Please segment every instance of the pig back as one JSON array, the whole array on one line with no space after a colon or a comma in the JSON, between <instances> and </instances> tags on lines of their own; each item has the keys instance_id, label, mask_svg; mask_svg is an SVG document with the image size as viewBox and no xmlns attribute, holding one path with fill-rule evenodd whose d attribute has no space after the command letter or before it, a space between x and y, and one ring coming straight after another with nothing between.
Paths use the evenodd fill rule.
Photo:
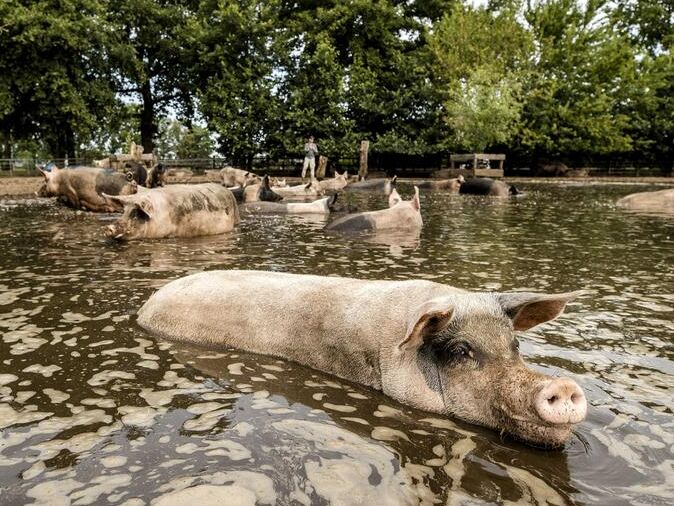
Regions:
<instances>
[{"instance_id":1,"label":"pig back","mask_svg":"<svg viewBox=\"0 0 674 506\"><path fill-rule=\"evenodd\" d=\"M381 389L379 361L382 350L389 350L404 338L408 320L418 305L429 299L452 290L447 286L425 281L368 281L352 279L255 271L210 271L181 278L166 285L154 294L139 311L138 322L143 328L164 338L204 345L224 346L283 357L347 379Z\"/></svg>"}]
</instances>

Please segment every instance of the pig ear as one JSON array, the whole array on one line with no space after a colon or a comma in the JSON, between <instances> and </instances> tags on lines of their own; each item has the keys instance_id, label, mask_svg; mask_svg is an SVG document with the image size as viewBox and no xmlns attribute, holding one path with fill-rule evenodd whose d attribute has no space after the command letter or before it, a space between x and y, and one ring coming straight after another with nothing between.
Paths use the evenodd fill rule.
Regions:
<instances>
[{"instance_id":1,"label":"pig ear","mask_svg":"<svg viewBox=\"0 0 674 506\"><path fill-rule=\"evenodd\" d=\"M507 316L511 319L515 330L527 330L537 325L554 319L562 313L567 303L584 293L583 291L578 291L569 293L555 294L540 294L525 292L517 292L503 293L498 295L498 299Z\"/></svg>"},{"instance_id":2,"label":"pig ear","mask_svg":"<svg viewBox=\"0 0 674 506\"><path fill-rule=\"evenodd\" d=\"M453 308L446 301L436 300L432 300L423 304L417 309L409 320L404 340L398 344L398 350L415 349L422 345L426 338L443 330L450 324L453 314Z\"/></svg>"},{"instance_id":3,"label":"pig ear","mask_svg":"<svg viewBox=\"0 0 674 506\"><path fill-rule=\"evenodd\" d=\"M412 205L415 210L420 211L420 206L419 189L416 185L414 188L415 190L415 194L411 201Z\"/></svg>"},{"instance_id":4,"label":"pig ear","mask_svg":"<svg viewBox=\"0 0 674 506\"><path fill-rule=\"evenodd\" d=\"M388 200L389 207L392 207L398 203L402 200L396 189L394 188L389 195Z\"/></svg>"},{"instance_id":5,"label":"pig ear","mask_svg":"<svg viewBox=\"0 0 674 506\"><path fill-rule=\"evenodd\" d=\"M45 179L45 181L49 181L51 174L51 173L40 168L39 170L44 177Z\"/></svg>"},{"instance_id":6,"label":"pig ear","mask_svg":"<svg viewBox=\"0 0 674 506\"><path fill-rule=\"evenodd\" d=\"M150 200L146 199L142 199L136 202L137 207L145 213L148 217L148 218L152 218L154 213L154 209L152 204Z\"/></svg>"}]
</instances>

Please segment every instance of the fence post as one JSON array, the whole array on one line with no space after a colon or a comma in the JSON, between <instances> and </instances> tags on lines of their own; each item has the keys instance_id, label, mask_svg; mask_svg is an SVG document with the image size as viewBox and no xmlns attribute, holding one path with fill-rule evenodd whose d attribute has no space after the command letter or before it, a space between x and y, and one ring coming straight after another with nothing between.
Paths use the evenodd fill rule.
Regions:
<instances>
[{"instance_id":1,"label":"fence post","mask_svg":"<svg viewBox=\"0 0 674 506\"><path fill-rule=\"evenodd\" d=\"M365 180L367 176L368 170L368 157L369 141L365 140L361 141L359 167L358 180Z\"/></svg>"}]
</instances>

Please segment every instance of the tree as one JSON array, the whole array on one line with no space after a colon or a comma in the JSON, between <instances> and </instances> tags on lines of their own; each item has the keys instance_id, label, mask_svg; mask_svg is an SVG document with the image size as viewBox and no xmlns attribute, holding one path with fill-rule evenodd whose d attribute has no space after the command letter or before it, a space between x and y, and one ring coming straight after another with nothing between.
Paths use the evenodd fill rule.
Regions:
<instances>
[{"instance_id":1,"label":"tree","mask_svg":"<svg viewBox=\"0 0 674 506\"><path fill-rule=\"evenodd\" d=\"M275 59L272 52L277 28L275 14L276 2L266 2L259 0L204 0L200 5L197 18L190 26L190 42L195 51L193 71L199 91L198 96L201 111L209 126L216 134L219 144L218 151L231 158L235 162L250 166L254 155L267 149L270 137L278 125L279 104L274 92L277 83Z\"/></svg>"},{"instance_id":2,"label":"tree","mask_svg":"<svg viewBox=\"0 0 674 506\"><path fill-rule=\"evenodd\" d=\"M194 14L194 0L119 0L110 4L107 14L108 21L117 36L117 43L110 55L110 61L115 67L117 79L116 88L121 97L139 102L139 122L141 142L147 154L153 151L158 130L158 119L170 109L174 110L189 122L193 119L194 113L193 95L189 72L191 54L187 39L190 21Z\"/></svg>"},{"instance_id":3,"label":"tree","mask_svg":"<svg viewBox=\"0 0 674 506\"><path fill-rule=\"evenodd\" d=\"M75 156L79 144L92 138L114 108L114 97L105 56L111 45L110 31L101 21L104 16L103 3L97 0L77 0L20 2L16 0L5 0L0 5L0 68L4 69L0 74L0 137L6 158L11 152L12 144L19 140L38 139L45 143L46 149L56 157Z\"/></svg>"},{"instance_id":4,"label":"tree","mask_svg":"<svg viewBox=\"0 0 674 506\"><path fill-rule=\"evenodd\" d=\"M433 57L433 79L443 97L443 117L449 128L443 144L453 150L482 151L497 144L505 144L517 135L523 102L520 92L523 82L526 78L532 50L531 37L517 19L517 3L501 2L496 9L484 7L474 8L458 4L438 22L429 41Z\"/></svg>"},{"instance_id":5,"label":"tree","mask_svg":"<svg viewBox=\"0 0 674 506\"><path fill-rule=\"evenodd\" d=\"M518 97L519 83L502 76L486 66L477 68L467 78L462 79L459 87L451 89L446 105L447 120L453 131L452 145L461 150L472 152L483 152L490 146L507 143L515 135L522 105Z\"/></svg>"},{"instance_id":6,"label":"tree","mask_svg":"<svg viewBox=\"0 0 674 506\"><path fill-rule=\"evenodd\" d=\"M524 88L523 128L521 134L521 144L535 156L559 156L572 154L599 154L630 151L633 141L626 131L630 121L622 105L630 98L628 92L637 76L633 50L624 34L616 31L610 22L603 1L588 1L584 7L572 0L549 0L539 2L527 9L525 14L535 41L536 51L532 60L532 68Z\"/></svg>"}]
</instances>

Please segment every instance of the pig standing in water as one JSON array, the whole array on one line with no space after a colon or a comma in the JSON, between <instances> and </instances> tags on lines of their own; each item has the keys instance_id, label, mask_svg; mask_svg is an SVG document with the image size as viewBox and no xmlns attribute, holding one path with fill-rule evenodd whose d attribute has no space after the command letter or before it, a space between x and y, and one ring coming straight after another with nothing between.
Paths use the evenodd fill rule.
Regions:
<instances>
[{"instance_id":1,"label":"pig standing in water","mask_svg":"<svg viewBox=\"0 0 674 506\"><path fill-rule=\"evenodd\" d=\"M397 176L395 176L391 179L376 179L361 181L349 184L346 188L346 191L363 192L379 192L389 196L397 181Z\"/></svg>"},{"instance_id":2,"label":"pig standing in water","mask_svg":"<svg viewBox=\"0 0 674 506\"><path fill-rule=\"evenodd\" d=\"M178 184L151 190L143 190L138 194L130 196L105 196L111 200L124 204L124 214L116 223L108 226L105 233L108 237L120 240L128 240L144 238L189 237L220 234L231 231L239 221L238 208L232 192L217 183L207 183L198 185Z\"/></svg>"},{"instance_id":3,"label":"pig standing in water","mask_svg":"<svg viewBox=\"0 0 674 506\"><path fill-rule=\"evenodd\" d=\"M113 172L107 169L83 167L75 169L60 169L54 166L50 172L40 170L45 178L45 184L39 191L40 196L57 197L67 205L77 209L82 208L96 212L120 212L123 206L117 202L104 198L101 194L116 195L131 195L137 191L137 184L127 181L124 174Z\"/></svg>"},{"instance_id":4,"label":"pig standing in water","mask_svg":"<svg viewBox=\"0 0 674 506\"><path fill-rule=\"evenodd\" d=\"M461 194L479 195L490 196L507 197L511 195L517 195L520 193L515 186L508 185L504 182L487 178L476 177L467 180L460 185L459 192Z\"/></svg>"},{"instance_id":5,"label":"pig standing in water","mask_svg":"<svg viewBox=\"0 0 674 506\"><path fill-rule=\"evenodd\" d=\"M320 183L314 179L306 184L302 184L293 186L281 187L272 187L272 191L284 198L291 198L295 197L299 198L306 197L315 197L323 195L324 192L320 186Z\"/></svg>"},{"instance_id":6,"label":"pig standing in water","mask_svg":"<svg viewBox=\"0 0 674 506\"><path fill-rule=\"evenodd\" d=\"M326 230L331 231L354 233L359 232L369 232L399 230L420 230L423 223L420 211L419 190L415 186L415 196L409 201L402 200L394 187L389 196L389 209L349 214L337 219L326 226Z\"/></svg>"},{"instance_id":7,"label":"pig standing in water","mask_svg":"<svg viewBox=\"0 0 674 506\"><path fill-rule=\"evenodd\" d=\"M460 187L465 181L464 177L461 175L457 178L438 180L424 181L419 183L417 186L422 190L445 190L451 193L459 193Z\"/></svg>"},{"instance_id":8,"label":"pig standing in water","mask_svg":"<svg viewBox=\"0 0 674 506\"><path fill-rule=\"evenodd\" d=\"M151 296L137 314L140 326L165 338L210 346L219 345L282 357L376 389L401 402L423 410L450 415L507 433L532 444L551 447L564 445L574 425L586 418L586 399L580 387L571 379L548 376L528 369L521 358L515 331L524 331L558 316L577 293L553 295L526 293L475 293L424 280L376 281L256 271L211 271L188 276L167 284Z\"/></svg>"}]
</instances>

